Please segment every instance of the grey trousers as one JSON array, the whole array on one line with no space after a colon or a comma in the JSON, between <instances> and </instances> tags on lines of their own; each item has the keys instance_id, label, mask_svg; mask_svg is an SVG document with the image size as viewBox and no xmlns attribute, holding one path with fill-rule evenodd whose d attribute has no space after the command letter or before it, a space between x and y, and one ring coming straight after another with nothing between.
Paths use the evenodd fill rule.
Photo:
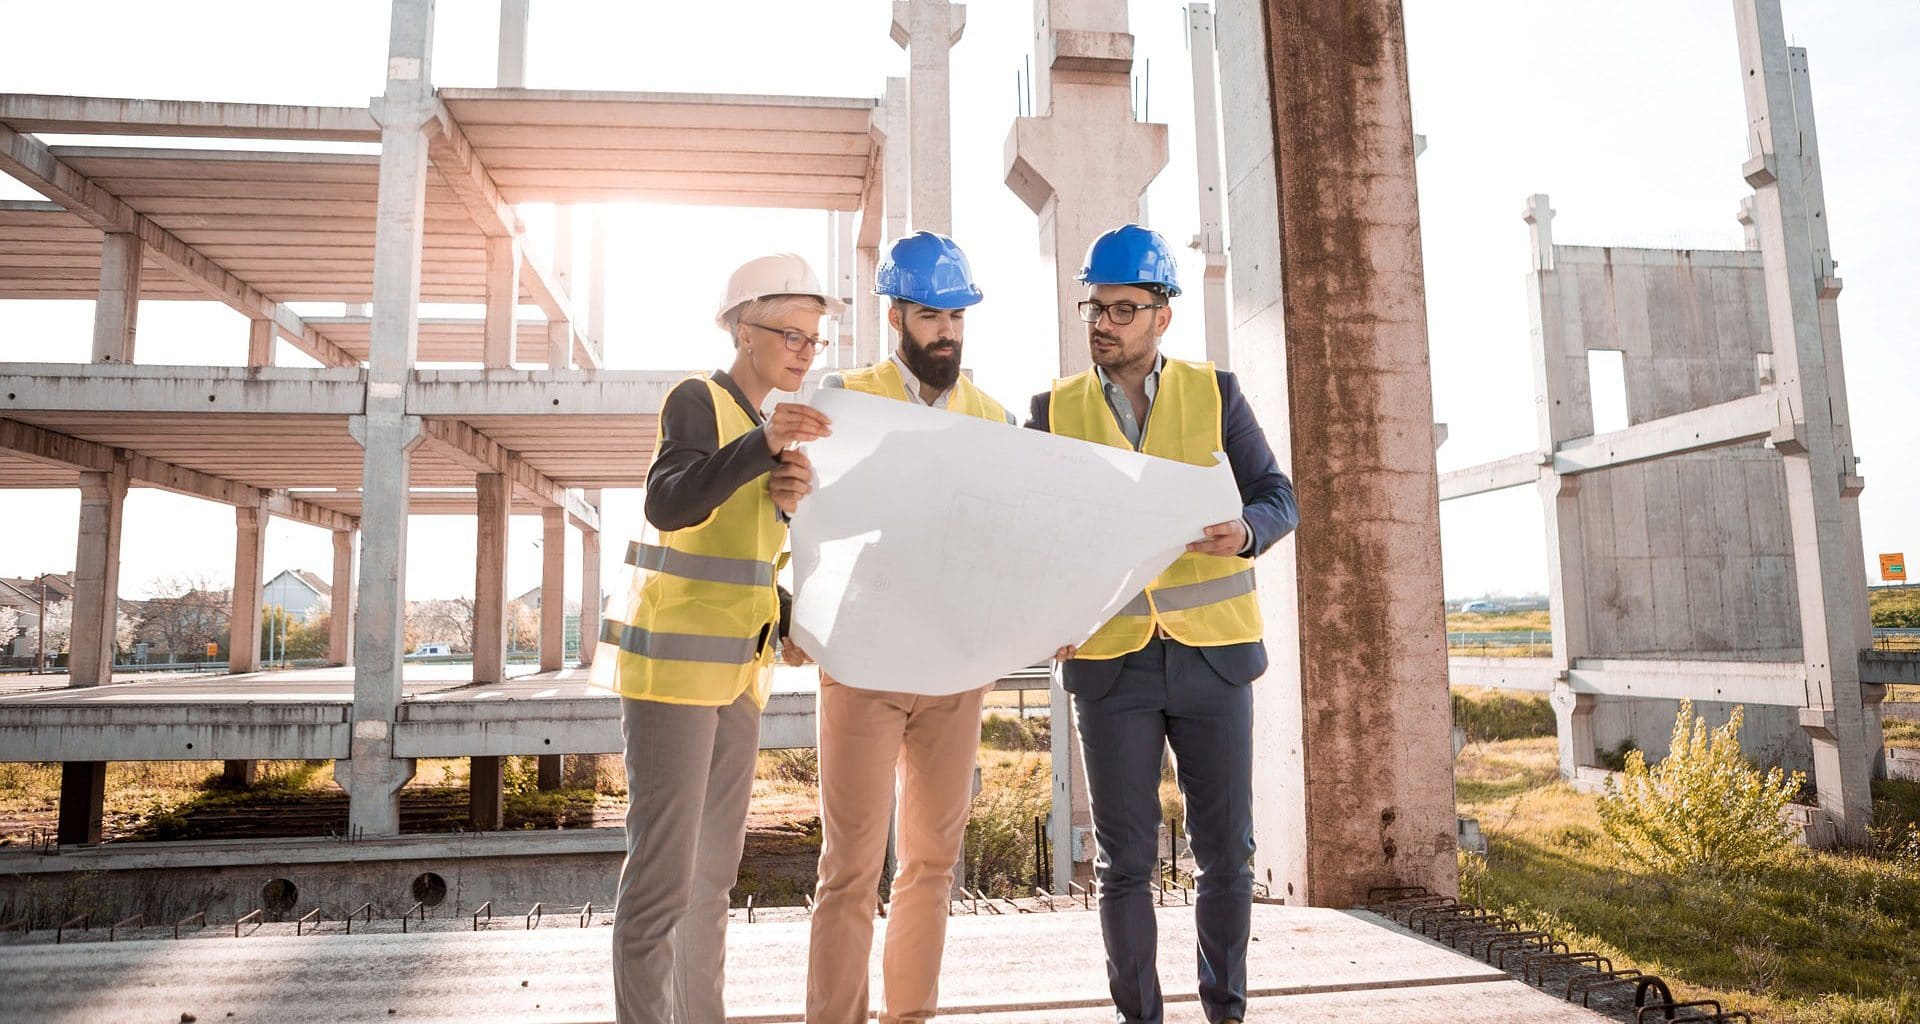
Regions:
<instances>
[{"instance_id":1,"label":"grey trousers","mask_svg":"<svg viewBox=\"0 0 1920 1024\"><path fill-rule=\"evenodd\" d=\"M741 857L758 746L760 710L745 694L728 706L689 706L622 698L629 808L626 819L627 853L619 878L613 932L614 989L619 1024L718 1024L725 1019L723 993L727 915Z\"/></svg>"},{"instance_id":2,"label":"grey trousers","mask_svg":"<svg viewBox=\"0 0 1920 1024\"><path fill-rule=\"evenodd\" d=\"M1195 861L1198 992L1204 1017L1213 1023L1246 1015L1245 967L1252 905L1251 688L1222 679L1197 648L1156 638L1126 658L1112 688L1098 699L1074 698L1094 824L1100 917L1117 1024L1162 1024L1162 996L1156 968L1156 926L1153 894L1161 807L1158 794L1163 749L1170 744L1185 808L1187 840Z\"/></svg>"}]
</instances>

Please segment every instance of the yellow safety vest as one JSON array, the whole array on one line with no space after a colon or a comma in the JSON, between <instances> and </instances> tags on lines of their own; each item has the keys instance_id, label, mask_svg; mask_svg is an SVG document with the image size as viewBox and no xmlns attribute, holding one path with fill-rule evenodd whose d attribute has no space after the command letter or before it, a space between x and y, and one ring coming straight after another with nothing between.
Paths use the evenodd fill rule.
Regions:
<instances>
[{"instance_id":1,"label":"yellow safety vest","mask_svg":"<svg viewBox=\"0 0 1920 1024\"><path fill-rule=\"evenodd\" d=\"M844 371L842 375L846 389L909 402L913 400L906 390L905 380L891 358L867 367ZM975 386L970 379L962 375L957 379L948 397L947 409L1004 424L1008 422L1006 411L999 403Z\"/></svg>"},{"instance_id":2,"label":"yellow safety vest","mask_svg":"<svg viewBox=\"0 0 1920 1024\"><path fill-rule=\"evenodd\" d=\"M779 605L775 581L776 564L788 529L777 517L765 479L757 478L741 486L700 524L656 534L651 541L630 543L626 560L634 567L625 613L604 619L593 665L592 680L627 697L683 705L727 705L746 692L764 709L772 677L772 636ZM711 392L721 447L753 429L753 421L723 386L698 375Z\"/></svg>"},{"instance_id":3,"label":"yellow safety vest","mask_svg":"<svg viewBox=\"0 0 1920 1024\"><path fill-rule=\"evenodd\" d=\"M1079 648L1077 657L1098 660L1117 658L1145 647L1157 625L1173 638L1190 646L1221 646L1260 640L1263 627L1250 563L1241 557L1185 553ZM1203 467L1217 464L1213 454L1221 450L1222 401L1214 364L1166 359L1139 451ZM1049 425L1051 433L1131 449L1108 404L1095 369L1054 382L1050 398Z\"/></svg>"}]
</instances>

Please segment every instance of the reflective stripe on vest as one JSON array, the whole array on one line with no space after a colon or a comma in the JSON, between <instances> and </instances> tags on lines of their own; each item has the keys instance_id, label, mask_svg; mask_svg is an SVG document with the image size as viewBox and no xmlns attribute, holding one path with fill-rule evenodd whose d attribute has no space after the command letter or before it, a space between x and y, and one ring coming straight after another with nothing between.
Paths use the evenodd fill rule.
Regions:
<instances>
[{"instance_id":1,"label":"reflective stripe on vest","mask_svg":"<svg viewBox=\"0 0 1920 1024\"><path fill-rule=\"evenodd\" d=\"M749 586L774 584L774 569L772 564L756 560L693 554L655 545L630 541L625 562L637 568L692 579Z\"/></svg>"},{"instance_id":2,"label":"reflective stripe on vest","mask_svg":"<svg viewBox=\"0 0 1920 1024\"><path fill-rule=\"evenodd\" d=\"M845 371L841 374L845 387L849 390L912 402L903 377L893 359L887 359L869 366ZM946 410L1004 424L1009 421L1004 407L973 384L971 380L963 375L958 378L947 396Z\"/></svg>"},{"instance_id":3,"label":"reflective stripe on vest","mask_svg":"<svg viewBox=\"0 0 1920 1024\"><path fill-rule=\"evenodd\" d=\"M643 628L609 620L603 622L602 642L612 644L629 653L662 660L702 662L736 665L752 661L759 645L759 638L738 638L684 634L653 633Z\"/></svg>"},{"instance_id":4,"label":"reflective stripe on vest","mask_svg":"<svg viewBox=\"0 0 1920 1024\"><path fill-rule=\"evenodd\" d=\"M1189 646L1220 646L1259 640L1262 632L1253 568L1244 558L1186 552L1079 647L1079 658L1112 659L1142 648L1159 630ZM1217 376L1212 365L1167 359L1139 448L1144 454L1210 467L1221 447L1222 406ZM1055 382L1048 407L1051 432L1122 448L1132 448L1119 428L1096 371L1092 370Z\"/></svg>"},{"instance_id":5,"label":"reflective stripe on vest","mask_svg":"<svg viewBox=\"0 0 1920 1024\"><path fill-rule=\"evenodd\" d=\"M770 691L773 626L779 613L774 567L785 541L786 527L778 520L764 479L757 477L738 488L699 524L665 532L628 546L631 582L601 623L591 679L630 698L689 705L725 706L747 693L763 709ZM753 418L724 387L704 377L694 377L705 385L713 403L717 442L722 447L754 428Z\"/></svg>"}]
</instances>

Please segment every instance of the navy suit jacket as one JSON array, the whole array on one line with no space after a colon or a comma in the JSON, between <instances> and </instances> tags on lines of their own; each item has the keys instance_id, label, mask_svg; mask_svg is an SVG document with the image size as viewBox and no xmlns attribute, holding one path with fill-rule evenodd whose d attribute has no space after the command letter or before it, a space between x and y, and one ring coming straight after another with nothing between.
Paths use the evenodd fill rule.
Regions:
<instances>
[{"instance_id":1,"label":"navy suit jacket","mask_svg":"<svg viewBox=\"0 0 1920 1024\"><path fill-rule=\"evenodd\" d=\"M1258 556L1298 526L1298 510L1290 480L1282 471L1233 373L1217 370L1222 409L1222 441L1244 503L1242 513L1252 534L1251 556ZM1215 672L1230 683L1244 685L1261 676L1269 665L1263 642L1199 648ZM1064 665L1063 684L1069 692L1086 699L1097 699L1110 689L1125 659L1073 659ZM1027 428L1048 431L1051 391L1032 397ZM1159 403L1168 400L1164 394L1157 396L1148 420L1159 412Z\"/></svg>"}]
</instances>

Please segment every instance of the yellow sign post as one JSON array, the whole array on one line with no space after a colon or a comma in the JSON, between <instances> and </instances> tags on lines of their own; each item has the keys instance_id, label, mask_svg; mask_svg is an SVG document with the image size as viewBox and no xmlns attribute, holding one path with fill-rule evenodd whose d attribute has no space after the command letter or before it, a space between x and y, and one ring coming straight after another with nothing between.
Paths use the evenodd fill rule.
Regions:
<instances>
[{"instance_id":1,"label":"yellow sign post","mask_svg":"<svg viewBox=\"0 0 1920 1024\"><path fill-rule=\"evenodd\" d=\"M1907 578L1904 554L1900 553L1881 553L1879 559L1882 581L1904 582Z\"/></svg>"}]
</instances>

